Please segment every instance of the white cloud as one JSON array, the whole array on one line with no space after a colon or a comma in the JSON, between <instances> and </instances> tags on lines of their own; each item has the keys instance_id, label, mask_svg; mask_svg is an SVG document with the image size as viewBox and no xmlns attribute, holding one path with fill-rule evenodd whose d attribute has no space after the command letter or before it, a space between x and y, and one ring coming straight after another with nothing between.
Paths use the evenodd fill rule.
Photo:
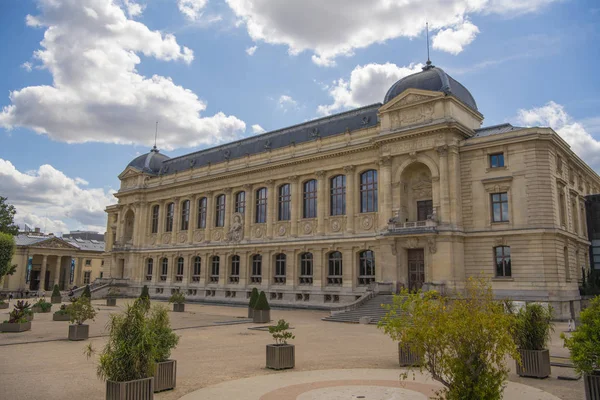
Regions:
<instances>
[{"instance_id":1,"label":"white cloud","mask_svg":"<svg viewBox=\"0 0 600 400\"><path fill-rule=\"evenodd\" d=\"M202 11L208 2L208 0L178 0L178 7L181 13L182 13L189 19L193 21L197 20L201 17L203 13Z\"/></svg>"},{"instance_id":2,"label":"white cloud","mask_svg":"<svg viewBox=\"0 0 600 400\"><path fill-rule=\"evenodd\" d=\"M427 20L433 33L450 28L456 30L456 25L465 22L471 15L488 13L517 14L536 11L548 4L558 0L432 0L428 1L416 0L348 0L342 1L300 0L225 0L236 15L239 25L244 25L253 41L286 45L290 54L295 55L305 51L311 51L313 63L323 66L333 66L335 57L352 55L355 50L396 38L402 37L413 38L423 34ZM463 27L458 29L463 36L468 29L473 38L476 33L472 27ZM464 45L469 44L462 38ZM445 46L439 49L446 51Z\"/></svg>"},{"instance_id":3,"label":"white cloud","mask_svg":"<svg viewBox=\"0 0 600 400\"><path fill-rule=\"evenodd\" d=\"M423 64L414 64L404 67L400 67L391 63L384 64L369 64L362 66L358 66L351 72L349 81L341 78L333 83L333 86L326 88L334 101L332 104L318 106L317 112L322 115L327 115L333 112L346 109L358 107L379 102L382 102L387 91L395 82L404 77L421 71Z\"/></svg>"},{"instance_id":4,"label":"white cloud","mask_svg":"<svg viewBox=\"0 0 600 400\"><path fill-rule=\"evenodd\" d=\"M31 62L23 62L25 63L21 64L21 67L27 71L27 72L31 72L33 66Z\"/></svg>"},{"instance_id":5,"label":"white cloud","mask_svg":"<svg viewBox=\"0 0 600 400\"><path fill-rule=\"evenodd\" d=\"M27 17L28 25L47 28L40 48L33 56L52 74L53 85L32 86L10 92L11 104L0 110L0 125L6 128L25 127L56 140L70 143L93 142L152 145L154 121L160 121L159 145L163 148L192 147L234 139L245 130L245 123L234 116L228 116L221 112L203 118L200 113L206 109L206 104L193 92L175 84L170 78L154 75L148 78L139 74L136 67L142 61L137 53L165 61L180 61L189 65L194 58L192 50L177 43L175 36L151 30L143 24L127 18L123 10L111 0L38 0L41 15Z\"/></svg>"},{"instance_id":6,"label":"white cloud","mask_svg":"<svg viewBox=\"0 0 600 400\"><path fill-rule=\"evenodd\" d=\"M295 108L297 107L297 103L291 96L285 95L281 95L278 100L278 104L280 108L286 110L290 108Z\"/></svg>"},{"instance_id":7,"label":"white cloud","mask_svg":"<svg viewBox=\"0 0 600 400\"><path fill-rule=\"evenodd\" d=\"M143 11L145 7L145 5L141 5L137 3L133 0L124 0L124 4L126 8L127 12L130 17L135 17L142 14Z\"/></svg>"},{"instance_id":8,"label":"white cloud","mask_svg":"<svg viewBox=\"0 0 600 400\"><path fill-rule=\"evenodd\" d=\"M254 46L246 48L246 50L245 50L247 54L251 56L254 55L255 51L257 50L257 46Z\"/></svg>"},{"instance_id":9,"label":"white cloud","mask_svg":"<svg viewBox=\"0 0 600 400\"><path fill-rule=\"evenodd\" d=\"M254 124L253 126L252 124L252 131L254 134L258 134L266 132L267 131L258 124Z\"/></svg>"},{"instance_id":10,"label":"white cloud","mask_svg":"<svg viewBox=\"0 0 600 400\"><path fill-rule=\"evenodd\" d=\"M464 22L454 27L441 30L433 37L432 44L433 48L447 52L456 55L463 51L464 47L471 43L479 32L479 28L469 21L464 21Z\"/></svg>"},{"instance_id":11,"label":"white cloud","mask_svg":"<svg viewBox=\"0 0 600 400\"><path fill-rule=\"evenodd\" d=\"M543 106L526 110L524 109L519 110L517 117L518 122L527 126L548 126L555 130L571 147L573 151L600 174L600 141L594 138L585 128L582 124L574 120L565 110L563 106L552 101Z\"/></svg>"},{"instance_id":12,"label":"white cloud","mask_svg":"<svg viewBox=\"0 0 600 400\"><path fill-rule=\"evenodd\" d=\"M105 207L116 202L112 194L114 190L106 190L99 188L81 188L90 184L82 178L70 178L62 172L47 164L40 166L36 171L21 172L9 161L0 158L0 193L4 194L17 209L15 220L17 224L27 224L31 227L45 227L48 232L55 231L66 232L70 229L91 229L104 231L106 222Z\"/></svg>"}]
</instances>

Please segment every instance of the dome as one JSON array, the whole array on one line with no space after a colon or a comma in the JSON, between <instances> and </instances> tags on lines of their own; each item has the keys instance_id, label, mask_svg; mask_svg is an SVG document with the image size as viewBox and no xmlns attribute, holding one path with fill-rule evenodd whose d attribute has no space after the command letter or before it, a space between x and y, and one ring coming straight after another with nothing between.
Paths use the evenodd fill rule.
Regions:
<instances>
[{"instance_id":1,"label":"dome","mask_svg":"<svg viewBox=\"0 0 600 400\"><path fill-rule=\"evenodd\" d=\"M149 153L139 156L133 160L128 164L128 167L132 167L141 171L153 174L158 174L162 167L162 163L170 158L168 156L161 154L155 146Z\"/></svg>"},{"instance_id":2,"label":"dome","mask_svg":"<svg viewBox=\"0 0 600 400\"><path fill-rule=\"evenodd\" d=\"M478 111L476 103L470 92L460 83L447 74L440 68L433 66L429 60L423 71L405 77L396 82L388 91L383 102L387 103L399 95L404 91L411 88L425 90L441 92L447 95L453 95L474 111Z\"/></svg>"}]
</instances>

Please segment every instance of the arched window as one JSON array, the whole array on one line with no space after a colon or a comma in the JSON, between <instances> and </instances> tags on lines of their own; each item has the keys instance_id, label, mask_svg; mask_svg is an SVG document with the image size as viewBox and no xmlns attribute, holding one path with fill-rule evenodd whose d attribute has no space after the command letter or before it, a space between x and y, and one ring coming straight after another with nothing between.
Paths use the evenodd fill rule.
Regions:
<instances>
[{"instance_id":1,"label":"arched window","mask_svg":"<svg viewBox=\"0 0 600 400\"><path fill-rule=\"evenodd\" d=\"M207 197L203 197L198 200L197 222L197 228L202 229L206 228L207 210Z\"/></svg>"},{"instance_id":2,"label":"arched window","mask_svg":"<svg viewBox=\"0 0 600 400\"><path fill-rule=\"evenodd\" d=\"M267 188L261 188L256 191L256 212L255 223L266 223L267 211Z\"/></svg>"},{"instance_id":3,"label":"arched window","mask_svg":"<svg viewBox=\"0 0 600 400\"><path fill-rule=\"evenodd\" d=\"M303 218L316 218L317 214L317 181L313 179L305 182L303 186Z\"/></svg>"},{"instance_id":4,"label":"arched window","mask_svg":"<svg viewBox=\"0 0 600 400\"><path fill-rule=\"evenodd\" d=\"M231 283L239 283L240 261L240 257L237 255L233 255L231 258L231 267L229 281Z\"/></svg>"},{"instance_id":5,"label":"arched window","mask_svg":"<svg viewBox=\"0 0 600 400\"><path fill-rule=\"evenodd\" d=\"M243 214L245 213L246 205L245 193L246 192L242 191L236 194L235 199L235 212Z\"/></svg>"},{"instance_id":6,"label":"arched window","mask_svg":"<svg viewBox=\"0 0 600 400\"><path fill-rule=\"evenodd\" d=\"M255 283L260 284L262 281L262 256L258 254L252 256L251 274L250 279L251 283Z\"/></svg>"},{"instance_id":7,"label":"arched window","mask_svg":"<svg viewBox=\"0 0 600 400\"><path fill-rule=\"evenodd\" d=\"M313 281L313 257L312 253L303 253L300 257L300 268L299 285L312 285Z\"/></svg>"},{"instance_id":8,"label":"arched window","mask_svg":"<svg viewBox=\"0 0 600 400\"><path fill-rule=\"evenodd\" d=\"M184 268L184 259L183 257L179 257L177 260L176 277L176 281L180 282L183 280Z\"/></svg>"},{"instance_id":9,"label":"arched window","mask_svg":"<svg viewBox=\"0 0 600 400\"><path fill-rule=\"evenodd\" d=\"M358 285L367 285L375 281L375 261L374 252L370 250L366 250L359 253L359 268Z\"/></svg>"},{"instance_id":10,"label":"arched window","mask_svg":"<svg viewBox=\"0 0 600 400\"><path fill-rule=\"evenodd\" d=\"M286 280L286 260L287 258L285 254L281 253L276 255L275 260L275 267L274 284L285 284Z\"/></svg>"},{"instance_id":11,"label":"arched window","mask_svg":"<svg viewBox=\"0 0 600 400\"><path fill-rule=\"evenodd\" d=\"M511 254L509 246L499 246L494 248L494 252L496 269L496 277L512 277L511 266Z\"/></svg>"},{"instance_id":12,"label":"arched window","mask_svg":"<svg viewBox=\"0 0 600 400\"><path fill-rule=\"evenodd\" d=\"M192 282L198 282L200 281L201 269L201 257L197 256L194 259L193 266Z\"/></svg>"},{"instance_id":13,"label":"arched window","mask_svg":"<svg viewBox=\"0 0 600 400\"><path fill-rule=\"evenodd\" d=\"M219 279L220 260L219 256L213 256L211 262L211 269L210 282L213 283L218 283Z\"/></svg>"},{"instance_id":14,"label":"arched window","mask_svg":"<svg viewBox=\"0 0 600 400\"><path fill-rule=\"evenodd\" d=\"M152 216L151 229L151 233L156 233L158 232L159 222L159 205L154 205L152 208Z\"/></svg>"},{"instance_id":15,"label":"arched window","mask_svg":"<svg viewBox=\"0 0 600 400\"><path fill-rule=\"evenodd\" d=\"M342 254L338 251L334 251L329 254L328 259L328 274L327 281L328 285L341 285L342 283L343 266L342 263Z\"/></svg>"},{"instance_id":16,"label":"arched window","mask_svg":"<svg viewBox=\"0 0 600 400\"><path fill-rule=\"evenodd\" d=\"M190 206L190 202L189 200L185 200L182 204L181 217L181 225L180 229L185 231L189 229Z\"/></svg>"},{"instance_id":17,"label":"arched window","mask_svg":"<svg viewBox=\"0 0 600 400\"><path fill-rule=\"evenodd\" d=\"M377 177L377 170L367 170L360 175L361 183L360 185L361 213L374 212L378 212Z\"/></svg>"},{"instance_id":18,"label":"arched window","mask_svg":"<svg viewBox=\"0 0 600 400\"><path fill-rule=\"evenodd\" d=\"M278 194L278 221L286 221L291 219L291 213L290 209L291 205L291 193L289 184L284 184L279 187Z\"/></svg>"},{"instance_id":19,"label":"arched window","mask_svg":"<svg viewBox=\"0 0 600 400\"><path fill-rule=\"evenodd\" d=\"M151 258L147 259L146 270L146 281L152 281L153 271L153 260L154 259Z\"/></svg>"},{"instance_id":20,"label":"arched window","mask_svg":"<svg viewBox=\"0 0 600 400\"><path fill-rule=\"evenodd\" d=\"M215 207L216 209L215 222L215 226L218 227L222 227L224 226L225 216L225 195L223 194L218 196L217 195Z\"/></svg>"},{"instance_id":21,"label":"arched window","mask_svg":"<svg viewBox=\"0 0 600 400\"><path fill-rule=\"evenodd\" d=\"M334 216L339 215L346 215L346 175L338 175L331 178L330 183L330 215Z\"/></svg>"},{"instance_id":22,"label":"arched window","mask_svg":"<svg viewBox=\"0 0 600 400\"><path fill-rule=\"evenodd\" d=\"M166 213L165 228L165 232L172 232L173 228L174 210L174 203L169 203L167 206Z\"/></svg>"},{"instance_id":23,"label":"arched window","mask_svg":"<svg viewBox=\"0 0 600 400\"><path fill-rule=\"evenodd\" d=\"M161 272L160 279L161 281L165 281L167 280L168 270L168 257L167 259L166 257L162 259L161 264Z\"/></svg>"}]
</instances>

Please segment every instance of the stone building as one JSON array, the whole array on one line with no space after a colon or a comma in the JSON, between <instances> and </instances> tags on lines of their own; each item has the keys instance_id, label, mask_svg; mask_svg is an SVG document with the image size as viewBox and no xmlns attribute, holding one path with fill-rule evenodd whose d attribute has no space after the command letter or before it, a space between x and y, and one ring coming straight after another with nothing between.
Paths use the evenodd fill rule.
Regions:
<instances>
[{"instance_id":1,"label":"stone building","mask_svg":"<svg viewBox=\"0 0 600 400\"><path fill-rule=\"evenodd\" d=\"M589 265L584 196L599 192L600 177L572 151L567 143L549 127L522 128L506 124L481 128L483 117L469 91L441 69L428 64L421 72L401 79L390 88L383 102L174 158L162 154L155 148L133 160L119 176L118 204L108 207L107 244L111 277L128 279L133 289L148 284L152 294L166 296L179 288L191 298L244 302L253 286L265 291L274 304L293 303L304 306L323 306L352 302L375 285L459 291L471 275L490 278L496 295L517 300L550 302L562 318L579 312L578 282L580 267Z\"/></svg>"}]
</instances>

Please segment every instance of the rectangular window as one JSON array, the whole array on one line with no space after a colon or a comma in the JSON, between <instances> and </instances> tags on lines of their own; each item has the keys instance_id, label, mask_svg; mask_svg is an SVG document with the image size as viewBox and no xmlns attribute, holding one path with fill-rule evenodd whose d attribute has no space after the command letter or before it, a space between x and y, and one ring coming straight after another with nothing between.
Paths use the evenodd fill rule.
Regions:
<instances>
[{"instance_id":1,"label":"rectangular window","mask_svg":"<svg viewBox=\"0 0 600 400\"><path fill-rule=\"evenodd\" d=\"M156 205L152 207L152 218L151 229L151 233L156 233L158 232L159 220L159 207L160 206Z\"/></svg>"},{"instance_id":2,"label":"rectangular window","mask_svg":"<svg viewBox=\"0 0 600 400\"><path fill-rule=\"evenodd\" d=\"M316 218L317 214L317 181L313 179L308 181L304 183L303 198L303 218Z\"/></svg>"},{"instance_id":3,"label":"rectangular window","mask_svg":"<svg viewBox=\"0 0 600 400\"><path fill-rule=\"evenodd\" d=\"M91 276L91 271L85 271L84 274L84 284L90 284Z\"/></svg>"},{"instance_id":4,"label":"rectangular window","mask_svg":"<svg viewBox=\"0 0 600 400\"><path fill-rule=\"evenodd\" d=\"M377 189L378 183L376 170L370 170L363 172L360 176L360 191L361 213L374 212L378 212L378 194Z\"/></svg>"},{"instance_id":5,"label":"rectangular window","mask_svg":"<svg viewBox=\"0 0 600 400\"><path fill-rule=\"evenodd\" d=\"M312 285L313 281L313 257L311 253L303 253L300 258L300 263L301 267L300 272L299 283L302 285Z\"/></svg>"},{"instance_id":6,"label":"rectangular window","mask_svg":"<svg viewBox=\"0 0 600 400\"><path fill-rule=\"evenodd\" d=\"M243 190L242 192L238 192L236 195L235 206L235 212L243 214L245 213L246 203L245 197L245 193Z\"/></svg>"},{"instance_id":7,"label":"rectangular window","mask_svg":"<svg viewBox=\"0 0 600 400\"><path fill-rule=\"evenodd\" d=\"M173 228L174 208L174 203L169 203L167 206L167 210L165 224L165 232L172 232Z\"/></svg>"},{"instance_id":8,"label":"rectangular window","mask_svg":"<svg viewBox=\"0 0 600 400\"><path fill-rule=\"evenodd\" d=\"M256 195L256 212L255 223L266 223L267 209L267 188L262 188L257 190Z\"/></svg>"},{"instance_id":9,"label":"rectangular window","mask_svg":"<svg viewBox=\"0 0 600 400\"><path fill-rule=\"evenodd\" d=\"M229 279L230 283L238 283L239 281L240 265L240 257L236 255L233 255L231 259L231 268L230 275Z\"/></svg>"},{"instance_id":10,"label":"rectangular window","mask_svg":"<svg viewBox=\"0 0 600 400\"><path fill-rule=\"evenodd\" d=\"M198 282L200 281L201 267L201 258L197 256L197 257L194 258L193 272L192 281L194 282Z\"/></svg>"},{"instance_id":11,"label":"rectangular window","mask_svg":"<svg viewBox=\"0 0 600 400\"><path fill-rule=\"evenodd\" d=\"M260 255L254 255L252 258L251 282L252 283L261 283L262 279L262 256Z\"/></svg>"},{"instance_id":12,"label":"rectangular window","mask_svg":"<svg viewBox=\"0 0 600 400\"><path fill-rule=\"evenodd\" d=\"M279 187L278 202L278 221L287 221L291 219L291 193L289 184L285 184Z\"/></svg>"},{"instance_id":13,"label":"rectangular window","mask_svg":"<svg viewBox=\"0 0 600 400\"><path fill-rule=\"evenodd\" d=\"M180 229L184 231L188 230L189 226L190 208L190 202L189 200L185 200L182 204L181 217L181 227Z\"/></svg>"},{"instance_id":14,"label":"rectangular window","mask_svg":"<svg viewBox=\"0 0 600 400\"><path fill-rule=\"evenodd\" d=\"M506 246L499 246L494 249L495 253L496 273L496 277L512 277L511 264L511 258L510 247Z\"/></svg>"},{"instance_id":15,"label":"rectangular window","mask_svg":"<svg viewBox=\"0 0 600 400\"><path fill-rule=\"evenodd\" d=\"M425 200L423 201L417 201L417 220L420 221L424 221L428 219L433 213L433 209L432 200Z\"/></svg>"},{"instance_id":16,"label":"rectangular window","mask_svg":"<svg viewBox=\"0 0 600 400\"><path fill-rule=\"evenodd\" d=\"M213 256L212 260L211 271L210 282L213 283L218 283L219 279L220 259L218 256Z\"/></svg>"},{"instance_id":17,"label":"rectangular window","mask_svg":"<svg viewBox=\"0 0 600 400\"><path fill-rule=\"evenodd\" d=\"M225 195L219 195L216 200L216 203L215 208L216 206L215 225L217 227L222 227L224 226L225 216Z\"/></svg>"},{"instance_id":18,"label":"rectangular window","mask_svg":"<svg viewBox=\"0 0 600 400\"><path fill-rule=\"evenodd\" d=\"M565 218L566 210L566 203L565 199L564 188L562 185L558 185L558 189L559 193L558 195L559 207L559 214L560 224L564 227L566 227L566 216Z\"/></svg>"},{"instance_id":19,"label":"rectangular window","mask_svg":"<svg viewBox=\"0 0 600 400\"><path fill-rule=\"evenodd\" d=\"M207 208L207 199L208 198L204 197L198 200L197 226L200 230L206 228Z\"/></svg>"},{"instance_id":20,"label":"rectangular window","mask_svg":"<svg viewBox=\"0 0 600 400\"><path fill-rule=\"evenodd\" d=\"M505 222L509 221L508 208L508 197L506 192L491 194L492 214L492 222Z\"/></svg>"},{"instance_id":21,"label":"rectangular window","mask_svg":"<svg viewBox=\"0 0 600 400\"><path fill-rule=\"evenodd\" d=\"M334 177L330 181L330 192L330 215L334 216L346 214L346 175L339 175Z\"/></svg>"},{"instance_id":22,"label":"rectangular window","mask_svg":"<svg viewBox=\"0 0 600 400\"><path fill-rule=\"evenodd\" d=\"M85 266L89 266L91 265L91 261L90 259L86 259L85 262Z\"/></svg>"},{"instance_id":23,"label":"rectangular window","mask_svg":"<svg viewBox=\"0 0 600 400\"><path fill-rule=\"evenodd\" d=\"M492 154L489 156L490 164L490 168L495 168L504 167L504 154L502 153L498 153L496 154Z\"/></svg>"}]
</instances>

